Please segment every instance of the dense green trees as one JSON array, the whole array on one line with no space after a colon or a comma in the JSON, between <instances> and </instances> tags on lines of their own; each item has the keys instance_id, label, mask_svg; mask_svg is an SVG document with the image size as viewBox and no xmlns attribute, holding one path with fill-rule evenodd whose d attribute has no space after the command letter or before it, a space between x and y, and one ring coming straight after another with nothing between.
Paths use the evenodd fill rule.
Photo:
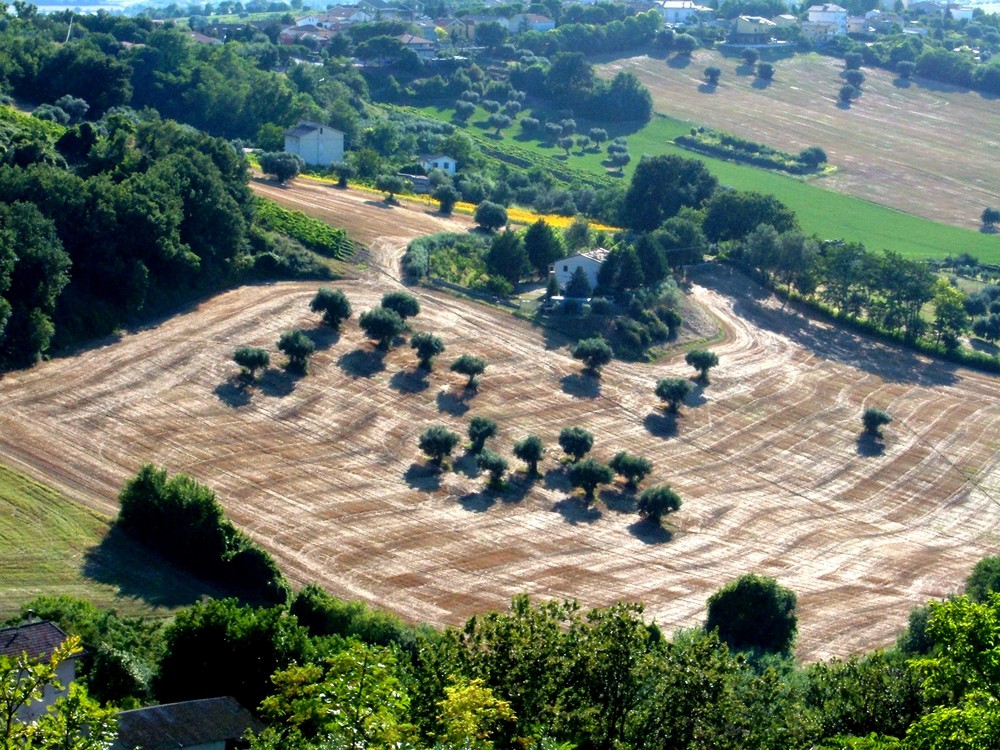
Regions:
<instances>
[{"instance_id":1,"label":"dense green trees","mask_svg":"<svg viewBox=\"0 0 1000 750\"><path fill-rule=\"evenodd\" d=\"M124 531L184 568L205 577L222 583L253 602L284 603L288 595L288 586L270 555L252 542L227 520L212 490L181 473L169 478L165 470L147 464L124 486L119 495L120 509L117 522Z\"/></svg>"},{"instance_id":2,"label":"dense green trees","mask_svg":"<svg viewBox=\"0 0 1000 750\"><path fill-rule=\"evenodd\" d=\"M476 207L474 214L474 218L478 226L485 231L490 232L494 231L504 226L507 222L507 211L502 205L489 201L484 201Z\"/></svg>"},{"instance_id":3,"label":"dense green trees","mask_svg":"<svg viewBox=\"0 0 1000 750\"><path fill-rule=\"evenodd\" d=\"M497 234L493 238L485 258L486 267L491 275L501 277L513 288L518 284L522 276L530 270L529 257L523 241L517 232L508 229Z\"/></svg>"},{"instance_id":4,"label":"dense green trees","mask_svg":"<svg viewBox=\"0 0 1000 750\"><path fill-rule=\"evenodd\" d=\"M627 227L648 232L655 229L666 220L676 215L683 206L697 207L711 196L717 185L717 179L710 174L702 161L670 155L645 158L637 166L623 202L622 217Z\"/></svg>"},{"instance_id":5,"label":"dense green trees","mask_svg":"<svg viewBox=\"0 0 1000 750\"><path fill-rule=\"evenodd\" d=\"M543 220L539 219L527 228L523 237L524 247L532 268L540 275L548 274L549 265L563 257L564 252L559 234Z\"/></svg>"},{"instance_id":6,"label":"dense green trees","mask_svg":"<svg viewBox=\"0 0 1000 750\"><path fill-rule=\"evenodd\" d=\"M756 649L776 653L790 653L797 631L796 595L778 584L774 579L752 574L747 574L721 588L709 598L705 631L717 631L721 639L733 649L739 650Z\"/></svg>"},{"instance_id":7,"label":"dense green trees","mask_svg":"<svg viewBox=\"0 0 1000 750\"><path fill-rule=\"evenodd\" d=\"M298 175L304 166L302 159L296 154L282 151L280 152L265 152L260 154L258 158L262 170L265 174L272 175L280 183L286 183Z\"/></svg>"},{"instance_id":8,"label":"dense green trees","mask_svg":"<svg viewBox=\"0 0 1000 750\"><path fill-rule=\"evenodd\" d=\"M1000 556L985 557L976 564L966 581L965 594L974 601L981 603L988 602L991 595L1000 591Z\"/></svg>"}]
</instances>

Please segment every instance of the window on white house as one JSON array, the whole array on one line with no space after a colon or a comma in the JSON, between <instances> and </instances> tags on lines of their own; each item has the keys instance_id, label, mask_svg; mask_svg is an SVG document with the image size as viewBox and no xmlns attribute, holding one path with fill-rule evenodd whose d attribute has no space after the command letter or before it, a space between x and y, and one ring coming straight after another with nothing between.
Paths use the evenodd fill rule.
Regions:
<instances>
[{"instance_id":1,"label":"window on white house","mask_svg":"<svg viewBox=\"0 0 1000 750\"><path fill-rule=\"evenodd\" d=\"M568 265L564 265L564 272L568 272Z\"/></svg>"}]
</instances>

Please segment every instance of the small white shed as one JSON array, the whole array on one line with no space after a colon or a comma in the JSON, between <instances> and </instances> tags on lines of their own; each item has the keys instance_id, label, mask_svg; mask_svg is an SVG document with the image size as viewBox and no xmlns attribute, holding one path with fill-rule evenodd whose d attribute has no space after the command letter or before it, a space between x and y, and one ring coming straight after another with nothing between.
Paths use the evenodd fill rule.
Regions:
<instances>
[{"instance_id":1,"label":"small white shed","mask_svg":"<svg viewBox=\"0 0 1000 750\"><path fill-rule=\"evenodd\" d=\"M457 162L452 158L446 155L440 154L425 156L421 156L419 162L428 172L433 169L439 169L450 175L454 175L457 168Z\"/></svg>"},{"instance_id":2,"label":"small white shed","mask_svg":"<svg viewBox=\"0 0 1000 750\"><path fill-rule=\"evenodd\" d=\"M582 268L592 289L596 287L599 270L608 254L607 250L603 248L598 248L583 252L561 259L550 265L549 274L555 277L561 289L565 288L578 268Z\"/></svg>"}]
</instances>

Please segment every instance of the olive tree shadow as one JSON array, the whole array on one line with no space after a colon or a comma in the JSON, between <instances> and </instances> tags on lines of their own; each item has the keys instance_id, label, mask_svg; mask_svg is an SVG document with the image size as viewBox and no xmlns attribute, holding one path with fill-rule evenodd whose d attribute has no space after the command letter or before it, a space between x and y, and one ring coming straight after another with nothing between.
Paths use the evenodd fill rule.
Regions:
<instances>
[{"instance_id":1,"label":"olive tree shadow","mask_svg":"<svg viewBox=\"0 0 1000 750\"><path fill-rule=\"evenodd\" d=\"M468 412L470 407L466 402L465 394L458 396L450 391L445 390L437 392L436 401L438 410L456 416L461 416Z\"/></svg>"},{"instance_id":2,"label":"olive tree shadow","mask_svg":"<svg viewBox=\"0 0 1000 750\"><path fill-rule=\"evenodd\" d=\"M912 86L912 82L908 78L896 77L892 82L894 87L902 89L907 89Z\"/></svg>"},{"instance_id":3,"label":"olive tree shadow","mask_svg":"<svg viewBox=\"0 0 1000 750\"><path fill-rule=\"evenodd\" d=\"M714 94L716 91L719 85L706 82L702 82L698 87L699 93L708 94Z\"/></svg>"},{"instance_id":4,"label":"olive tree shadow","mask_svg":"<svg viewBox=\"0 0 1000 750\"><path fill-rule=\"evenodd\" d=\"M459 503L465 511L477 513L483 513L487 511L496 504L497 496L495 491L490 489L486 489L478 492L467 493L459 498Z\"/></svg>"},{"instance_id":5,"label":"olive tree shadow","mask_svg":"<svg viewBox=\"0 0 1000 750\"><path fill-rule=\"evenodd\" d=\"M771 79L757 77L751 84L751 88L758 90L765 90L771 85L772 81Z\"/></svg>"},{"instance_id":6,"label":"olive tree shadow","mask_svg":"<svg viewBox=\"0 0 1000 750\"><path fill-rule=\"evenodd\" d=\"M672 412L657 412L655 411L648 414L643 422L644 427L651 435L665 439L675 436L678 430L677 420L680 414Z\"/></svg>"},{"instance_id":7,"label":"olive tree shadow","mask_svg":"<svg viewBox=\"0 0 1000 750\"><path fill-rule=\"evenodd\" d=\"M881 438L867 432L863 432L856 438L856 452L859 456L866 457L877 457L883 455L885 451L885 445Z\"/></svg>"},{"instance_id":8,"label":"olive tree shadow","mask_svg":"<svg viewBox=\"0 0 1000 750\"><path fill-rule=\"evenodd\" d=\"M117 596L142 601L151 606L175 608L194 604L206 597L221 598L232 594L223 588L210 584L176 566L125 533L114 525L100 544L87 550L84 554L82 574L92 581L114 587Z\"/></svg>"},{"instance_id":9,"label":"olive tree shadow","mask_svg":"<svg viewBox=\"0 0 1000 750\"><path fill-rule=\"evenodd\" d=\"M242 375L235 375L216 386L213 392L223 403L232 408L239 408L249 403L251 399L252 393L249 382Z\"/></svg>"},{"instance_id":10,"label":"olive tree shadow","mask_svg":"<svg viewBox=\"0 0 1000 750\"><path fill-rule=\"evenodd\" d=\"M673 537L673 533L651 519L640 519L629 526L628 530L635 538L644 543L650 545L662 544L671 541Z\"/></svg>"},{"instance_id":11,"label":"olive tree shadow","mask_svg":"<svg viewBox=\"0 0 1000 750\"><path fill-rule=\"evenodd\" d=\"M434 464L413 462L404 473L403 477L409 487L420 491L429 492L440 489L442 482L442 470Z\"/></svg>"},{"instance_id":12,"label":"olive tree shadow","mask_svg":"<svg viewBox=\"0 0 1000 750\"><path fill-rule=\"evenodd\" d=\"M477 464L477 458L475 454L468 452L453 462L453 468L456 473L459 473L469 478L475 478L479 476L481 472Z\"/></svg>"},{"instance_id":13,"label":"olive tree shadow","mask_svg":"<svg viewBox=\"0 0 1000 750\"><path fill-rule=\"evenodd\" d=\"M562 468L553 468L546 471L543 477L543 486L547 489L556 490L564 492L571 492L573 488L570 482L566 471Z\"/></svg>"},{"instance_id":14,"label":"olive tree shadow","mask_svg":"<svg viewBox=\"0 0 1000 750\"><path fill-rule=\"evenodd\" d=\"M302 375L300 373L284 369L269 368L261 376L258 382L262 393L267 396L280 398L290 395L294 390L296 382Z\"/></svg>"},{"instance_id":15,"label":"olive tree shadow","mask_svg":"<svg viewBox=\"0 0 1000 750\"><path fill-rule=\"evenodd\" d=\"M383 352L358 348L341 356L338 360L337 364L346 374L354 378L369 378L385 369Z\"/></svg>"},{"instance_id":16,"label":"olive tree shadow","mask_svg":"<svg viewBox=\"0 0 1000 750\"><path fill-rule=\"evenodd\" d=\"M501 499L504 503L515 503L523 501L525 497L529 494L535 483L537 476L518 473L517 475L509 475L502 492Z\"/></svg>"},{"instance_id":17,"label":"olive tree shadow","mask_svg":"<svg viewBox=\"0 0 1000 750\"><path fill-rule=\"evenodd\" d=\"M610 487L602 490L599 494L600 499L609 510L619 513L628 514L632 514L636 513L636 507L637 499L635 493L626 488L614 487Z\"/></svg>"},{"instance_id":18,"label":"olive tree shadow","mask_svg":"<svg viewBox=\"0 0 1000 750\"><path fill-rule=\"evenodd\" d=\"M326 349L336 344L340 339L340 331L324 324L320 324L312 329L303 332L313 343L317 350Z\"/></svg>"},{"instance_id":19,"label":"olive tree shadow","mask_svg":"<svg viewBox=\"0 0 1000 750\"><path fill-rule=\"evenodd\" d=\"M571 373L561 378L560 382L562 387L563 392L574 397L592 399L597 398L601 392L601 383L600 378L592 374L582 373Z\"/></svg>"},{"instance_id":20,"label":"olive tree shadow","mask_svg":"<svg viewBox=\"0 0 1000 750\"><path fill-rule=\"evenodd\" d=\"M389 386L393 389L401 393L416 393L421 392L429 388L430 383L427 377L428 371L421 368L414 371L408 371L402 370L394 373L389 382Z\"/></svg>"},{"instance_id":21,"label":"olive tree shadow","mask_svg":"<svg viewBox=\"0 0 1000 750\"><path fill-rule=\"evenodd\" d=\"M575 496L569 496L553 504L553 510L561 515L566 522L575 525L583 523L588 524L596 523L602 516L601 511L583 498Z\"/></svg>"},{"instance_id":22,"label":"olive tree shadow","mask_svg":"<svg viewBox=\"0 0 1000 750\"><path fill-rule=\"evenodd\" d=\"M666 62L668 66L675 69L684 69L690 66L692 62L691 56L683 53L677 53Z\"/></svg>"}]
</instances>

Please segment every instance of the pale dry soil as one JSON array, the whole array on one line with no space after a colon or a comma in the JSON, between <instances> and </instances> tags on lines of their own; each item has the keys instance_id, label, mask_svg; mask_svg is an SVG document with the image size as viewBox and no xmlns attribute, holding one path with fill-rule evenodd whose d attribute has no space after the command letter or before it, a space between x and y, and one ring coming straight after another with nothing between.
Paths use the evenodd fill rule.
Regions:
<instances>
[{"instance_id":1,"label":"pale dry soil","mask_svg":"<svg viewBox=\"0 0 1000 750\"><path fill-rule=\"evenodd\" d=\"M983 207L1000 205L1000 103L997 98L917 78L907 84L885 70L864 67L863 95L845 108L836 99L843 82L843 60L815 55L799 55L775 62L775 79L763 86L738 59L727 58L714 51L699 50L687 65L642 56L619 60L601 67L609 76L621 70L633 71L652 92L655 110L680 119L715 128L794 153L810 146L821 146L839 171L816 184L940 222L978 230ZM704 68L713 64L723 71L717 88L704 85Z\"/></svg>"},{"instance_id":2,"label":"pale dry soil","mask_svg":"<svg viewBox=\"0 0 1000 750\"><path fill-rule=\"evenodd\" d=\"M524 592L540 598L576 597L587 606L638 599L666 630L700 624L707 596L727 581L751 570L775 577L800 596L800 656L809 659L852 653L892 641L914 605L956 591L976 560L996 550L999 401L994 377L935 363L833 329L782 306L740 275L711 267L694 274L691 297L717 318L725 330L711 384L697 389L675 421L665 415L651 392L657 378L691 373L680 354L654 365L613 362L598 381L583 374L561 338L487 306L416 288L423 308L412 327L440 334L448 347L430 375L418 373L412 351L403 342L380 358L361 334L355 317L392 289L409 222L426 220L399 209L366 208L395 239L369 238L378 249L359 278L339 282L356 312L339 335L325 330L307 309L317 283L283 283L234 289L150 328L0 379L0 462L22 469L102 513L115 514L117 490L146 461L191 474L215 489L233 521L268 548L295 584L317 581L338 596L362 599L416 621L453 625ZM634 515L634 497L619 487L606 488L591 508L572 494L558 460L557 433L567 425L584 425L596 435L595 455L604 461L622 449L652 458L656 469L647 484L670 482L685 500L664 534ZM437 474L416 449L419 434L438 423L463 433L472 415L492 416L501 426L491 445L519 469L511 443L534 432L549 446L543 478L531 484L519 473L501 495L486 491L471 459L458 450L453 471ZM274 346L280 332L304 327L320 344L305 378L272 367L253 387L241 387L231 355L236 345L262 345L280 365ZM478 390L468 393L447 365L463 351L481 355L490 363ZM861 411L872 404L892 413L884 448L858 440ZM344 191L329 191L328 216L343 211ZM293 187L285 196L310 195Z\"/></svg>"}]
</instances>

